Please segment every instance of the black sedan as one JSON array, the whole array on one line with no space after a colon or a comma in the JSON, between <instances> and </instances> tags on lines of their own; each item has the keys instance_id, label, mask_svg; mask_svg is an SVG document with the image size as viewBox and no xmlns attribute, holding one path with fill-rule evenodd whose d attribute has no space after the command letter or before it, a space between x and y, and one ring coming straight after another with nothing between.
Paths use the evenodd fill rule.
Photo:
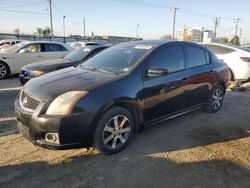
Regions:
<instances>
[{"instance_id":1,"label":"black sedan","mask_svg":"<svg viewBox=\"0 0 250 188\"><path fill-rule=\"evenodd\" d=\"M134 134L144 128L197 109L204 109L209 112L216 112L221 108L226 87L228 67L206 48L189 42L168 41L136 41L116 45L93 56L77 67L72 67L50 73L29 81L20 92L15 103L15 109L19 130L27 139L36 144L43 147L56 149L93 146L102 152L108 154L117 153L126 147Z\"/></svg>"},{"instance_id":2,"label":"black sedan","mask_svg":"<svg viewBox=\"0 0 250 188\"><path fill-rule=\"evenodd\" d=\"M30 64L23 67L19 76L20 81L22 85L23 85L32 78L40 76L46 73L72 66L74 66L81 63L90 57L93 56L103 50L107 48L107 46L101 45L92 45L94 46L89 46L81 48L79 48L76 50L72 52L63 58L44 60L46 61L41 61Z\"/></svg>"}]
</instances>

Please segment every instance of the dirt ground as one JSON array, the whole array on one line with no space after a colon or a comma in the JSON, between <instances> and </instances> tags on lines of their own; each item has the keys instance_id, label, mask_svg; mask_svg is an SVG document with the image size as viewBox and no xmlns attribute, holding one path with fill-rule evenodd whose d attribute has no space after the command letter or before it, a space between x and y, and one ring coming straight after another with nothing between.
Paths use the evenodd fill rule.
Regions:
<instances>
[{"instance_id":1,"label":"dirt ground","mask_svg":"<svg viewBox=\"0 0 250 188\"><path fill-rule=\"evenodd\" d=\"M147 188L170 187L250 187L250 90L243 92L227 92L222 109L217 113L211 114L201 111L192 112L186 115L166 122L162 124L145 130L141 133L136 135L130 144L127 149L116 155L106 156L93 149L81 149L58 151L48 150L36 147L31 144L15 131L16 121L10 117L0 117L0 187L88 187L92 188L101 187L107 188L116 187L124 188L139 187Z\"/></svg>"}]
</instances>

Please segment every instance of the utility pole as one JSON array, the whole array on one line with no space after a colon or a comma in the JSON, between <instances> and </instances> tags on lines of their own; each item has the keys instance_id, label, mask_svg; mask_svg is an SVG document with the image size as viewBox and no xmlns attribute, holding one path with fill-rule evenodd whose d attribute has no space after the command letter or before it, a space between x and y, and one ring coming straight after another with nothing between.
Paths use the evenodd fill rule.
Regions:
<instances>
[{"instance_id":1,"label":"utility pole","mask_svg":"<svg viewBox=\"0 0 250 188\"><path fill-rule=\"evenodd\" d=\"M216 40L217 32L217 27L219 26L220 22L220 18L216 17L214 20L214 25L215 23L214 28L215 38Z\"/></svg>"},{"instance_id":2,"label":"utility pole","mask_svg":"<svg viewBox=\"0 0 250 188\"><path fill-rule=\"evenodd\" d=\"M85 18L83 18L83 25L84 35L84 39L86 37L86 33L85 22Z\"/></svg>"},{"instance_id":3,"label":"utility pole","mask_svg":"<svg viewBox=\"0 0 250 188\"><path fill-rule=\"evenodd\" d=\"M240 18L238 18L235 20L236 24L235 32L234 41L234 45L236 45L236 40L238 29L238 23L240 20Z\"/></svg>"},{"instance_id":4,"label":"utility pole","mask_svg":"<svg viewBox=\"0 0 250 188\"><path fill-rule=\"evenodd\" d=\"M49 10L50 18L50 22L51 36L55 35L53 33L53 29L52 16L52 4L51 0L47 0L49 1Z\"/></svg>"},{"instance_id":5,"label":"utility pole","mask_svg":"<svg viewBox=\"0 0 250 188\"><path fill-rule=\"evenodd\" d=\"M244 29L240 28L239 41L241 43L242 32L243 30Z\"/></svg>"},{"instance_id":6,"label":"utility pole","mask_svg":"<svg viewBox=\"0 0 250 188\"><path fill-rule=\"evenodd\" d=\"M175 28L176 16L176 12L178 8L174 7L174 11L173 24L173 30L172 37L174 40L175 36Z\"/></svg>"},{"instance_id":7,"label":"utility pole","mask_svg":"<svg viewBox=\"0 0 250 188\"><path fill-rule=\"evenodd\" d=\"M65 18L67 17L63 16L63 31L64 39L63 37L64 44L66 42L65 37Z\"/></svg>"},{"instance_id":8,"label":"utility pole","mask_svg":"<svg viewBox=\"0 0 250 188\"><path fill-rule=\"evenodd\" d=\"M139 24L137 24L136 29L136 38L138 38L139 34L138 36Z\"/></svg>"}]
</instances>

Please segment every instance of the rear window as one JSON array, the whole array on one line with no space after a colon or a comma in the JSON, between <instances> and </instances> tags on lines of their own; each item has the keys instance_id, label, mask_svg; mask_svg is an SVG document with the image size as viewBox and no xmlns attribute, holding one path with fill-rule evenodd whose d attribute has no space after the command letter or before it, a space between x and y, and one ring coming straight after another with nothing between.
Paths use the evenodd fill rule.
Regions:
<instances>
[{"instance_id":1,"label":"rear window","mask_svg":"<svg viewBox=\"0 0 250 188\"><path fill-rule=\"evenodd\" d=\"M205 54L205 52L202 48L194 47L186 47L187 53L188 63L188 67L190 68L199 66L207 64L209 62L207 62L208 60Z\"/></svg>"},{"instance_id":2,"label":"rear window","mask_svg":"<svg viewBox=\"0 0 250 188\"><path fill-rule=\"evenodd\" d=\"M216 54L228 54L233 52L236 50L226 47L214 45L210 45L206 44L207 45L203 45L205 46L209 49Z\"/></svg>"}]
</instances>

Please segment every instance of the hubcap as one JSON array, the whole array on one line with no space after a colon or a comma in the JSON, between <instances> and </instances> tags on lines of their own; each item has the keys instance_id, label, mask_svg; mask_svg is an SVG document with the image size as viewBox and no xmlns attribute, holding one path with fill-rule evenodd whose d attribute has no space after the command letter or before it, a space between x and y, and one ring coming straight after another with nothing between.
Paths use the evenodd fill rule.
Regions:
<instances>
[{"instance_id":1,"label":"hubcap","mask_svg":"<svg viewBox=\"0 0 250 188\"><path fill-rule=\"evenodd\" d=\"M213 108L216 110L221 106L223 98L223 91L221 89L217 88L214 93L213 95L213 99L212 104Z\"/></svg>"},{"instance_id":2,"label":"hubcap","mask_svg":"<svg viewBox=\"0 0 250 188\"><path fill-rule=\"evenodd\" d=\"M127 117L122 115L118 115L114 117L105 125L103 132L103 142L106 147L113 150L118 148L125 144L128 140L130 135L131 129L131 125Z\"/></svg>"},{"instance_id":3,"label":"hubcap","mask_svg":"<svg viewBox=\"0 0 250 188\"><path fill-rule=\"evenodd\" d=\"M0 65L0 78L2 78L6 76L7 72L7 70L5 66L1 64Z\"/></svg>"}]
</instances>

